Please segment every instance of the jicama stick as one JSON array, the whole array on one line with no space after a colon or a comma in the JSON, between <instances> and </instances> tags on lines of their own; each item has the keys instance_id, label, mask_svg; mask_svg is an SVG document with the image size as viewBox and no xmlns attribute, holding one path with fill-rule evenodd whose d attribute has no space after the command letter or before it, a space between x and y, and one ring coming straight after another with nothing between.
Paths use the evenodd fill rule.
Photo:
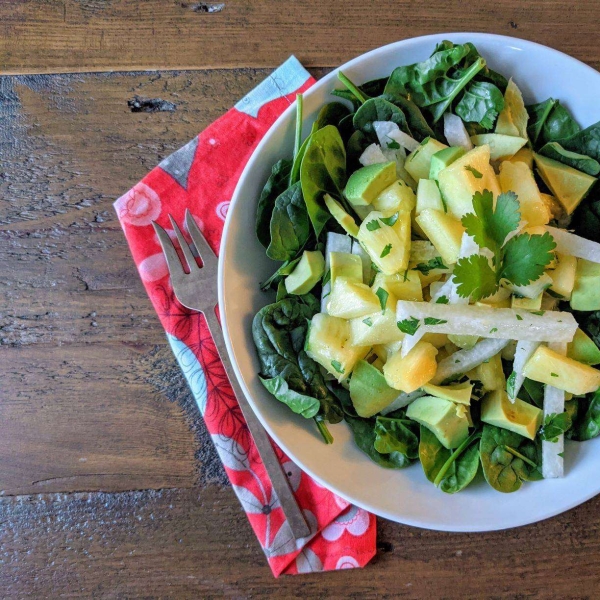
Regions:
<instances>
[{"instance_id":1,"label":"jicama stick","mask_svg":"<svg viewBox=\"0 0 600 600\"><path fill-rule=\"evenodd\" d=\"M555 478L564 476L564 461L563 457L564 449L564 434L560 434L555 442L542 440L542 473L545 478ZM546 384L544 395L544 420L547 416L564 413L565 408L565 391ZM566 343L550 343L549 348L561 354L566 354L567 347Z\"/></svg>"},{"instance_id":2,"label":"jicama stick","mask_svg":"<svg viewBox=\"0 0 600 600\"><path fill-rule=\"evenodd\" d=\"M359 158L359 162L364 166L368 166L374 164L390 162L384 155L379 145L373 143L367 147Z\"/></svg>"},{"instance_id":3,"label":"jicama stick","mask_svg":"<svg viewBox=\"0 0 600 600\"><path fill-rule=\"evenodd\" d=\"M473 144L461 118L456 115L449 113L444 113L444 134L450 146L462 146L466 151L473 149Z\"/></svg>"},{"instance_id":4,"label":"jicama stick","mask_svg":"<svg viewBox=\"0 0 600 600\"><path fill-rule=\"evenodd\" d=\"M429 332L459 335L473 335L486 338L523 340L528 341L550 341L571 342L577 328L577 323L571 313L555 311L536 314L523 309L493 308L485 306L450 305L399 300L397 306L397 319L399 323L404 321L414 326L426 325Z\"/></svg>"},{"instance_id":5,"label":"jicama stick","mask_svg":"<svg viewBox=\"0 0 600 600\"><path fill-rule=\"evenodd\" d=\"M382 149L387 148L390 142L395 142L410 152L414 151L420 145L419 142L407 134L401 131L398 125L391 121L374 121L373 125Z\"/></svg>"},{"instance_id":6,"label":"jicama stick","mask_svg":"<svg viewBox=\"0 0 600 600\"><path fill-rule=\"evenodd\" d=\"M470 349L458 351L439 362L436 374L431 383L438 385L450 377L460 374L466 373L497 354L511 341L507 339L484 339Z\"/></svg>"},{"instance_id":7,"label":"jicama stick","mask_svg":"<svg viewBox=\"0 0 600 600\"><path fill-rule=\"evenodd\" d=\"M400 393L398 397L389 405L380 412L384 416L390 413L406 406L418 398L427 394L420 389L410 393Z\"/></svg>"},{"instance_id":8,"label":"jicama stick","mask_svg":"<svg viewBox=\"0 0 600 600\"><path fill-rule=\"evenodd\" d=\"M556 253L574 256L578 258L582 258L591 262L600 263L600 244L576 235L565 230L547 226L546 229L552 236L556 244Z\"/></svg>"},{"instance_id":9,"label":"jicama stick","mask_svg":"<svg viewBox=\"0 0 600 600\"><path fill-rule=\"evenodd\" d=\"M513 371L507 381L507 392L510 402L514 402L523 384L525 377L523 370L526 363L540 344L541 342L518 340L513 365Z\"/></svg>"}]
</instances>

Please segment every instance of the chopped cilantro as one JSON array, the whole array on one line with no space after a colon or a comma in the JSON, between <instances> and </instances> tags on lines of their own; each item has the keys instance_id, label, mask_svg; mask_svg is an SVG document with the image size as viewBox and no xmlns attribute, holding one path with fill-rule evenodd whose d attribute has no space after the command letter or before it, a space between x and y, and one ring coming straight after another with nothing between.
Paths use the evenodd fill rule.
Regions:
<instances>
[{"instance_id":1,"label":"chopped cilantro","mask_svg":"<svg viewBox=\"0 0 600 600\"><path fill-rule=\"evenodd\" d=\"M507 380L507 392L510 398L514 398L515 396L515 389L517 372L513 371Z\"/></svg>"},{"instance_id":2,"label":"chopped cilantro","mask_svg":"<svg viewBox=\"0 0 600 600\"><path fill-rule=\"evenodd\" d=\"M481 173L473 167L469 165L468 165L466 166L465 167L465 171L466 170L472 173L472 174L476 179L480 179L483 177L482 173Z\"/></svg>"},{"instance_id":3,"label":"chopped cilantro","mask_svg":"<svg viewBox=\"0 0 600 600\"><path fill-rule=\"evenodd\" d=\"M362 322L369 327L371 327L373 324L372 319L368 317L368 318L363 319Z\"/></svg>"},{"instance_id":4,"label":"chopped cilantro","mask_svg":"<svg viewBox=\"0 0 600 600\"><path fill-rule=\"evenodd\" d=\"M341 374L344 373L344 370L340 362L335 360L331 360L331 365L335 371Z\"/></svg>"},{"instance_id":5,"label":"chopped cilantro","mask_svg":"<svg viewBox=\"0 0 600 600\"><path fill-rule=\"evenodd\" d=\"M443 295L437 298L436 303L441 304L447 304L449 303L449 299L447 296Z\"/></svg>"},{"instance_id":6,"label":"chopped cilantro","mask_svg":"<svg viewBox=\"0 0 600 600\"><path fill-rule=\"evenodd\" d=\"M386 306L389 295L387 291L384 289L380 287L379 286L375 293L379 300L382 311L385 311Z\"/></svg>"},{"instance_id":7,"label":"chopped cilantro","mask_svg":"<svg viewBox=\"0 0 600 600\"><path fill-rule=\"evenodd\" d=\"M376 219L370 220L372 221L367 222L366 227L368 231L374 231L379 230L381 226L378 220Z\"/></svg>"},{"instance_id":8,"label":"chopped cilantro","mask_svg":"<svg viewBox=\"0 0 600 600\"><path fill-rule=\"evenodd\" d=\"M410 335L414 335L420 326L420 320L413 317L408 318L397 322L397 327L404 333Z\"/></svg>"},{"instance_id":9,"label":"chopped cilantro","mask_svg":"<svg viewBox=\"0 0 600 600\"><path fill-rule=\"evenodd\" d=\"M329 268L325 273L323 277L322 284L323 286L330 282L331 276L331 272Z\"/></svg>"},{"instance_id":10,"label":"chopped cilantro","mask_svg":"<svg viewBox=\"0 0 600 600\"><path fill-rule=\"evenodd\" d=\"M390 226L390 227L394 225L397 221L399 216L399 212L395 213L389 217L380 218L380 221L386 225Z\"/></svg>"},{"instance_id":11,"label":"chopped cilantro","mask_svg":"<svg viewBox=\"0 0 600 600\"><path fill-rule=\"evenodd\" d=\"M380 255L380 258L384 258L386 256L390 253L392 248L392 244L390 243L385 246Z\"/></svg>"},{"instance_id":12,"label":"chopped cilantro","mask_svg":"<svg viewBox=\"0 0 600 600\"><path fill-rule=\"evenodd\" d=\"M420 263L416 265L415 269L418 270L426 276L429 275L429 272L434 269L449 269L444 263L441 257L436 257L431 259L426 263Z\"/></svg>"},{"instance_id":13,"label":"chopped cilantro","mask_svg":"<svg viewBox=\"0 0 600 600\"><path fill-rule=\"evenodd\" d=\"M439 319L431 317L425 317L424 320L425 325L435 325L444 324L448 322L447 320Z\"/></svg>"},{"instance_id":14,"label":"chopped cilantro","mask_svg":"<svg viewBox=\"0 0 600 600\"><path fill-rule=\"evenodd\" d=\"M559 377L559 375L553 372L550 373L551 377Z\"/></svg>"},{"instance_id":15,"label":"chopped cilantro","mask_svg":"<svg viewBox=\"0 0 600 600\"><path fill-rule=\"evenodd\" d=\"M389 149L393 149L395 150L400 149L400 145L397 141L392 139L388 137L391 141L388 141L387 144L387 148Z\"/></svg>"},{"instance_id":16,"label":"chopped cilantro","mask_svg":"<svg viewBox=\"0 0 600 600\"><path fill-rule=\"evenodd\" d=\"M492 333L496 333L498 330L499 329L495 327L491 329L489 333L491 334Z\"/></svg>"},{"instance_id":17,"label":"chopped cilantro","mask_svg":"<svg viewBox=\"0 0 600 600\"><path fill-rule=\"evenodd\" d=\"M524 320L523 319L523 317L521 315L517 314L516 315L516 319L520 321Z\"/></svg>"},{"instance_id":18,"label":"chopped cilantro","mask_svg":"<svg viewBox=\"0 0 600 600\"><path fill-rule=\"evenodd\" d=\"M539 316L543 316L545 313L545 311L541 310L537 311L530 311L532 315L533 314Z\"/></svg>"},{"instance_id":19,"label":"chopped cilantro","mask_svg":"<svg viewBox=\"0 0 600 600\"><path fill-rule=\"evenodd\" d=\"M561 435L571 427L571 420L569 416L566 412L562 413L552 413L546 416L543 424L538 433L539 436L542 440L550 442L557 442Z\"/></svg>"}]
</instances>

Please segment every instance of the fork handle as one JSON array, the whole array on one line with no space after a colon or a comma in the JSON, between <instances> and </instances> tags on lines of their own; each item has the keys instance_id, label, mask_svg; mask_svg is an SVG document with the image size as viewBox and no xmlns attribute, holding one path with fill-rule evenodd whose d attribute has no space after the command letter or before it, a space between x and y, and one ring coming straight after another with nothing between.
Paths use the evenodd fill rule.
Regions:
<instances>
[{"instance_id":1,"label":"fork handle","mask_svg":"<svg viewBox=\"0 0 600 600\"><path fill-rule=\"evenodd\" d=\"M257 449L271 482L272 486L295 539L307 537L312 533L294 496L287 477L272 446L266 431L256 416L238 382L226 349L223 331L214 311L207 311L203 313L228 378Z\"/></svg>"}]
</instances>

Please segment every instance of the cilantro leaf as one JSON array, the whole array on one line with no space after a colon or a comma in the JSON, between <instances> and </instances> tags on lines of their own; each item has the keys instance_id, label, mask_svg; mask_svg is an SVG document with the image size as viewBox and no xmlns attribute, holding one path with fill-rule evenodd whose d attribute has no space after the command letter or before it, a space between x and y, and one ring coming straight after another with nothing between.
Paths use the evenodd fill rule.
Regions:
<instances>
[{"instance_id":1,"label":"cilantro leaf","mask_svg":"<svg viewBox=\"0 0 600 600\"><path fill-rule=\"evenodd\" d=\"M480 179L483 177L482 173L481 173L473 167L469 165L468 165L466 166L465 167L465 171L466 170L472 173L472 174L476 179Z\"/></svg>"},{"instance_id":2,"label":"cilantro leaf","mask_svg":"<svg viewBox=\"0 0 600 600\"><path fill-rule=\"evenodd\" d=\"M434 257L426 263L420 263L415 266L415 269L418 270L426 276L429 275L430 270L439 269L449 269L444 263L442 257Z\"/></svg>"},{"instance_id":3,"label":"cilantro leaf","mask_svg":"<svg viewBox=\"0 0 600 600\"><path fill-rule=\"evenodd\" d=\"M380 221L386 225L390 226L390 227L394 225L397 221L399 217L399 213L397 212L395 213L389 217L380 218Z\"/></svg>"},{"instance_id":4,"label":"cilantro leaf","mask_svg":"<svg viewBox=\"0 0 600 600\"><path fill-rule=\"evenodd\" d=\"M400 149L400 145L397 141L390 138L387 138L391 140L387 142L387 148L390 149Z\"/></svg>"},{"instance_id":5,"label":"cilantro leaf","mask_svg":"<svg viewBox=\"0 0 600 600\"><path fill-rule=\"evenodd\" d=\"M374 231L379 230L381 226L378 220L376 219L370 220L372 221L367 222L366 227L368 231Z\"/></svg>"},{"instance_id":6,"label":"cilantro leaf","mask_svg":"<svg viewBox=\"0 0 600 600\"><path fill-rule=\"evenodd\" d=\"M552 251L557 247L550 233L546 232L542 235L531 235L526 233L515 236L508 241L504 248L504 256L500 277L508 280L515 285L524 286L537 279L543 274L546 267L553 259Z\"/></svg>"},{"instance_id":7,"label":"cilantro leaf","mask_svg":"<svg viewBox=\"0 0 600 600\"><path fill-rule=\"evenodd\" d=\"M508 234L517 228L520 220L519 204L515 193L509 192L499 195L494 210L493 195L488 189L481 192L476 192L473 197L473 205L474 213L469 213L463 216L462 223L468 234L472 236L477 244L481 247L485 247L497 253L502 246Z\"/></svg>"},{"instance_id":8,"label":"cilantro leaf","mask_svg":"<svg viewBox=\"0 0 600 600\"><path fill-rule=\"evenodd\" d=\"M439 297L438 297L435 303L442 304L447 304L449 303L449 299L447 296L443 295Z\"/></svg>"},{"instance_id":9,"label":"cilantro leaf","mask_svg":"<svg viewBox=\"0 0 600 600\"><path fill-rule=\"evenodd\" d=\"M369 327L371 327L373 324L372 319L368 317L368 318L363 319L362 322Z\"/></svg>"},{"instance_id":10,"label":"cilantro leaf","mask_svg":"<svg viewBox=\"0 0 600 600\"><path fill-rule=\"evenodd\" d=\"M471 255L458 261L454 269L454 281L457 285L457 293L462 297L470 297L475 301L491 296L497 291L498 286L496 274L491 267L487 258L481 255Z\"/></svg>"},{"instance_id":11,"label":"cilantro leaf","mask_svg":"<svg viewBox=\"0 0 600 600\"><path fill-rule=\"evenodd\" d=\"M424 320L425 325L435 325L444 324L448 322L447 320L439 319L432 317L425 317Z\"/></svg>"},{"instance_id":12,"label":"cilantro leaf","mask_svg":"<svg viewBox=\"0 0 600 600\"><path fill-rule=\"evenodd\" d=\"M543 440L551 442L557 442L560 436L569 429L572 423L568 413L564 412L562 413L554 413L546 415L544 422L538 433L539 437Z\"/></svg>"},{"instance_id":13,"label":"cilantro leaf","mask_svg":"<svg viewBox=\"0 0 600 600\"><path fill-rule=\"evenodd\" d=\"M344 370L340 362L335 360L332 360L331 362L331 366L332 366L334 370L341 374L344 373Z\"/></svg>"},{"instance_id":14,"label":"cilantro leaf","mask_svg":"<svg viewBox=\"0 0 600 600\"><path fill-rule=\"evenodd\" d=\"M508 395L511 399L515 397L515 390L517 373L514 370L510 375L507 380L507 391Z\"/></svg>"},{"instance_id":15,"label":"cilantro leaf","mask_svg":"<svg viewBox=\"0 0 600 600\"><path fill-rule=\"evenodd\" d=\"M380 258L383 258L389 254L390 254L392 248L392 244L390 243L385 246L380 255Z\"/></svg>"},{"instance_id":16,"label":"cilantro leaf","mask_svg":"<svg viewBox=\"0 0 600 600\"><path fill-rule=\"evenodd\" d=\"M383 288L379 287L376 291L376 296L378 297L382 311L385 311L386 306L389 295L389 293Z\"/></svg>"},{"instance_id":17,"label":"cilantro leaf","mask_svg":"<svg viewBox=\"0 0 600 600\"><path fill-rule=\"evenodd\" d=\"M420 322L418 318L411 317L397 322L397 327L404 333L410 335L414 335L420 326Z\"/></svg>"}]
</instances>

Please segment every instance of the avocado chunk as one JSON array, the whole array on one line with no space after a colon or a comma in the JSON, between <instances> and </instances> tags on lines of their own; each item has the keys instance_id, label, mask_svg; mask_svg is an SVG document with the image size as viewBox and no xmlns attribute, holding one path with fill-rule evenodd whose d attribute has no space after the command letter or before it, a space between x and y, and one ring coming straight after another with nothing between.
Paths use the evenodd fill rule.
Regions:
<instances>
[{"instance_id":1,"label":"avocado chunk","mask_svg":"<svg viewBox=\"0 0 600 600\"><path fill-rule=\"evenodd\" d=\"M330 280L332 285L338 277L344 277L349 279L358 283L363 283L363 269L361 257L354 254L343 252L329 252L330 272Z\"/></svg>"},{"instance_id":2,"label":"avocado chunk","mask_svg":"<svg viewBox=\"0 0 600 600\"><path fill-rule=\"evenodd\" d=\"M486 423L511 431L532 440L535 439L538 430L541 425L543 417L543 411L532 404L527 403L517 397L514 403L511 403L505 390L499 389L487 394L481 401L481 420Z\"/></svg>"},{"instance_id":3,"label":"avocado chunk","mask_svg":"<svg viewBox=\"0 0 600 600\"><path fill-rule=\"evenodd\" d=\"M550 158L535 153L534 156L538 172L541 178L561 204L568 214L572 214L579 204L587 195L596 181L596 178Z\"/></svg>"},{"instance_id":4,"label":"avocado chunk","mask_svg":"<svg viewBox=\"0 0 600 600\"><path fill-rule=\"evenodd\" d=\"M430 137L424 139L421 143L407 158L404 166L409 175L418 183L419 179L425 179L429 178L432 156L438 152L449 147L444 144Z\"/></svg>"},{"instance_id":5,"label":"avocado chunk","mask_svg":"<svg viewBox=\"0 0 600 600\"><path fill-rule=\"evenodd\" d=\"M591 311L600 310L600 295L599 291L600 277L600 264L591 262L584 259L577 259L577 267L575 277L575 282L570 301L570 305L573 310L584 311Z\"/></svg>"},{"instance_id":6,"label":"avocado chunk","mask_svg":"<svg viewBox=\"0 0 600 600\"><path fill-rule=\"evenodd\" d=\"M600 371L580 362L556 352L545 346L539 346L535 352L524 366L523 373L527 378L543 383L576 395L581 395L596 391L600 386Z\"/></svg>"},{"instance_id":7,"label":"avocado chunk","mask_svg":"<svg viewBox=\"0 0 600 600\"><path fill-rule=\"evenodd\" d=\"M367 418L371 417L378 413L385 408L398 397L399 393L398 391L388 386L382 373L375 367L364 360L360 360L356 364L353 371L349 386L350 397L353 405L357 413L360 417Z\"/></svg>"},{"instance_id":8,"label":"avocado chunk","mask_svg":"<svg viewBox=\"0 0 600 600\"><path fill-rule=\"evenodd\" d=\"M490 146L490 159L495 161L508 159L515 155L527 142L527 139L498 133L490 133L488 134L482 134L471 136L472 143L476 146L480 146L486 144Z\"/></svg>"},{"instance_id":9,"label":"avocado chunk","mask_svg":"<svg viewBox=\"0 0 600 600\"><path fill-rule=\"evenodd\" d=\"M595 365L600 364L600 350L592 339L584 332L580 329L577 328L573 341L568 344L567 349L567 357L571 358L587 365Z\"/></svg>"},{"instance_id":10,"label":"avocado chunk","mask_svg":"<svg viewBox=\"0 0 600 600\"><path fill-rule=\"evenodd\" d=\"M435 153L431 158L429 174L429 179L433 180L437 180L437 176L440 171L448 166L467 152L463 147L449 147Z\"/></svg>"},{"instance_id":11,"label":"avocado chunk","mask_svg":"<svg viewBox=\"0 0 600 600\"><path fill-rule=\"evenodd\" d=\"M325 265L324 257L320 251L304 251L301 259L290 275L285 278L285 285L286 289L289 294L302 295L308 293L316 284L320 280L324 273Z\"/></svg>"},{"instance_id":12,"label":"avocado chunk","mask_svg":"<svg viewBox=\"0 0 600 600\"><path fill-rule=\"evenodd\" d=\"M395 162L389 162L374 164L360 168L351 175L347 182L344 194L350 203L357 206L366 206L371 204L375 198L397 179Z\"/></svg>"},{"instance_id":13,"label":"avocado chunk","mask_svg":"<svg viewBox=\"0 0 600 600\"><path fill-rule=\"evenodd\" d=\"M469 427L466 415L460 416L457 412L457 407L453 402L433 396L424 396L413 401L408 407L406 413L407 417L427 427L438 439L443 446L448 449L457 448L469 436Z\"/></svg>"},{"instance_id":14,"label":"avocado chunk","mask_svg":"<svg viewBox=\"0 0 600 600\"><path fill-rule=\"evenodd\" d=\"M326 205L331 214L343 229L351 236L356 237L358 233L358 227L354 219L344 209L339 202L332 198L329 194L325 194L324 199Z\"/></svg>"},{"instance_id":15,"label":"avocado chunk","mask_svg":"<svg viewBox=\"0 0 600 600\"><path fill-rule=\"evenodd\" d=\"M460 404L468 406L470 405L471 396L473 385L467 381L463 383L444 386L439 386L431 384L427 384L422 387L423 391L430 395Z\"/></svg>"}]
</instances>

